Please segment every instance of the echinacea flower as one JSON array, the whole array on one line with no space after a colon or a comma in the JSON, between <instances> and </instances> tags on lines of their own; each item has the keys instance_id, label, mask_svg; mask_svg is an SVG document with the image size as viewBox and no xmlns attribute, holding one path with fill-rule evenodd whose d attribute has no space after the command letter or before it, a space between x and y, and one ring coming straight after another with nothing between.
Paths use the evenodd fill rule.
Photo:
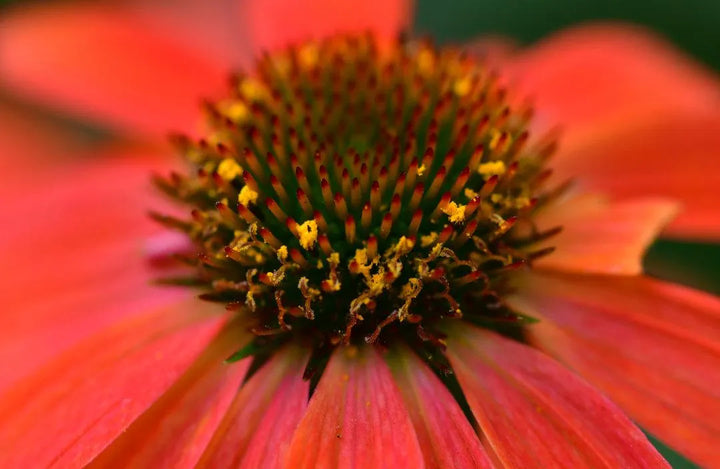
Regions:
<instances>
[{"instance_id":1,"label":"echinacea flower","mask_svg":"<svg viewBox=\"0 0 720 469\"><path fill-rule=\"evenodd\" d=\"M3 186L1 249L4 266L0 390L0 457L4 466L255 467L667 467L633 421L702 465L717 466L720 437L720 301L710 295L643 276L640 262L644 249L659 233L710 238L720 233L717 203L720 90L717 79L642 32L603 25L568 31L526 52L501 51L479 43L466 52L396 37L407 22L409 6L402 2L246 2L206 3L38 6L8 14L1 23L0 70L3 85L26 97L97 119L135 136L82 159L49 157L78 144L3 114L2 150L9 179ZM186 131L172 140L185 165L179 165L162 145L144 143L168 130ZM146 186L152 171L156 185L180 205L160 204ZM200 94L212 99L204 104L204 128L197 128L194 108ZM479 49L490 53L499 75L472 54ZM565 131L558 144L550 128L559 122ZM227 70L242 65L226 91ZM251 66L251 51L267 51Z\"/></svg>"}]
</instances>

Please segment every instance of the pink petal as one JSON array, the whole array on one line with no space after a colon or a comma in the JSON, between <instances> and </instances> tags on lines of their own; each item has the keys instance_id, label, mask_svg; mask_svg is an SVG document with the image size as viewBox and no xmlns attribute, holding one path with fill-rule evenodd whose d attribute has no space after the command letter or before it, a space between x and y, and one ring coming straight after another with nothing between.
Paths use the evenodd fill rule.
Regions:
<instances>
[{"instance_id":1,"label":"pink petal","mask_svg":"<svg viewBox=\"0 0 720 469\"><path fill-rule=\"evenodd\" d=\"M612 403L583 381L540 352L491 332L471 326L464 326L452 330L448 342L448 355L470 406L487 441L487 449L493 451L502 464L513 467L669 467L637 427Z\"/></svg>"},{"instance_id":2,"label":"pink petal","mask_svg":"<svg viewBox=\"0 0 720 469\"><path fill-rule=\"evenodd\" d=\"M652 122L671 117L705 114L716 114L720 100L720 88L716 77L709 71L685 57L668 43L646 31L630 25L596 24L567 29L546 39L507 65L506 71L520 92L533 97L540 121L563 125L568 143L587 136L634 126L640 123Z\"/></svg>"},{"instance_id":3,"label":"pink petal","mask_svg":"<svg viewBox=\"0 0 720 469\"><path fill-rule=\"evenodd\" d=\"M303 351L293 348L288 348L278 353L247 382L243 384L220 425L215 432L197 467L245 467L249 468L272 467L279 467L285 456L293 433L307 406L308 382L302 379L307 357Z\"/></svg>"},{"instance_id":4,"label":"pink petal","mask_svg":"<svg viewBox=\"0 0 720 469\"><path fill-rule=\"evenodd\" d=\"M150 283L162 273L150 268L143 252L144 237L157 232L159 227L146 216L146 210L154 204L149 179L149 170L163 164L151 155L139 159L110 155L105 152L96 154L98 161L67 167L61 171L56 168L42 169L15 187L0 188L4 204L0 216L0 255L3 266L13 273L4 277L3 309L0 313L0 358L4 364L0 378L0 389L19 379L67 347L120 319L155 308L189 294L188 290L156 286Z\"/></svg>"},{"instance_id":5,"label":"pink petal","mask_svg":"<svg viewBox=\"0 0 720 469\"><path fill-rule=\"evenodd\" d=\"M425 461L425 468L492 468L491 463L470 423L446 387L420 359L409 350L401 350L389 361L392 371L410 415Z\"/></svg>"},{"instance_id":6,"label":"pink petal","mask_svg":"<svg viewBox=\"0 0 720 469\"><path fill-rule=\"evenodd\" d=\"M82 4L51 4L19 8L3 17L0 23L0 82L12 90L32 99L73 112L81 117L98 120L124 130L163 137L168 131L192 131L198 123L200 97L212 97L226 88L227 70L223 65L184 48L170 39L150 30L134 15L118 6Z\"/></svg>"},{"instance_id":7,"label":"pink petal","mask_svg":"<svg viewBox=\"0 0 720 469\"><path fill-rule=\"evenodd\" d=\"M393 39L410 23L412 4L411 0L368 0L360 1L338 0L313 0L300 2L291 0L244 0L242 4L241 19L249 32L249 36L255 53L275 49L304 40L326 36L338 33L355 33L372 31L382 39Z\"/></svg>"},{"instance_id":8,"label":"pink petal","mask_svg":"<svg viewBox=\"0 0 720 469\"><path fill-rule=\"evenodd\" d=\"M542 246L553 246L557 249L551 254L541 258L536 263L536 267L582 272L625 274L636 274L642 272L642 257L646 249L676 212L676 205L668 200L646 199L610 203L597 196L586 194L558 202L539 214L536 220L539 227L546 229L561 226L562 230L559 234L548 239Z\"/></svg>"},{"instance_id":9,"label":"pink petal","mask_svg":"<svg viewBox=\"0 0 720 469\"><path fill-rule=\"evenodd\" d=\"M208 314L208 310L194 299L184 303L177 303L160 310L151 310L140 316L132 317L94 335L61 354L0 396L0 413L3 417L3 424L0 428L0 465L4 467L45 467L50 465L77 467L85 465L123 431L139 415L144 411L178 378L194 359L213 339L224 322L223 314ZM33 354L33 349L26 349L26 354Z\"/></svg>"},{"instance_id":10,"label":"pink petal","mask_svg":"<svg viewBox=\"0 0 720 469\"><path fill-rule=\"evenodd\" d=\"M629 127L605 136L581 141L573 146L566 146L551 164L560 177L577 176L579 182L586 189L603 191L618 198L657 196L670 197L682 203L679 215L668 227L668 233L674 236L708 239L720 239L720 211L718 207L720 180L720 159L716 156L720 150L720 112L711 117L683 116L661 122Z\"/></svg>"},{"instance_id":11,"label":"pink petal","mask_svg":"<svg viewBox=\"0 0 720 469\"><path fill-rule=\"evenodd\" d=\"M202 353L188 369L148 410L137 419L88 466L92 468L112 467L118 464L128 467L194 467L233 399L249 365L248 361L227 365L224 360L250 338L236 323L233 327L227 327ZM153 441L147 442L150 434Z\"/></svg>"},{"instance_id":12,"label":"pink petal","mask_svg":"<svg viewBox=\"0 0 720 469\"><path fill-rule=\"evenodd\" d=\"M536 344L564 361L605 392L651 433L704 466L713 466L720 463L716 449L720 443L720 307L720 299L685 288L642 277L574 276L542 273L531 276L516 306L540 317L542 321L530 329L531 337Z\"/></svg>"},{"instance_id":13,"label":"pink petal","mask_svg":"<svg viewBox=\"0 0 720 469\"><path fill-rule=\"evenodd\" d=\"M399 391L387 366L373 347L339 349L333 354L294 436L289 451L286 468L378 468L423 467L423 457L410 419Z\"/></svg>"}]
</instances>

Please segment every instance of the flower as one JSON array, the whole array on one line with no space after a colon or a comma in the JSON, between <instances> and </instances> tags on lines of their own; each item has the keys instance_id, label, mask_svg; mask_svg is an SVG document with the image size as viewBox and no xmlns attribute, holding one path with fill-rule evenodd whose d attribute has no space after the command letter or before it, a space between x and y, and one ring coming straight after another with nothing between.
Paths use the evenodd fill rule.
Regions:
<instances>
[{"instance_id":1,"label":"flower","mask_svg":"<svg viewBox=\"0 0 720 469\"><path fill-rule=\"evenodd\" d=\"M3 18L0 69L5 87L150 139L171 128L207 139L178 141L181 154L202 171L181 170L158 184L194 207L192 219L149 199L148 174L175 166L162 144L123 140L84 160L48 158L48 153L78 148L74 140L3 114L2 154L14 155L3 191L2 256L7 270L0 353L5 368L0 379L0 451L5 465L80 465L302 467L456 467L590 465L621 467L666 465L629 417L703 466L717 464L718 298L643 276L640 261L644 249L668 222L667 233L711 238L720 227L715 199L719 87L715 78L639 31L599 25L566 32L529 51L507 52L486 43L474 44L502 69L513 99L528 93L536 98L529 139L523 146L527 107L515 100L505 114L500 86L473 61L415 42L400 47L391 39L409 17L404 2L276 2L250 2L219 7L193 2L131 6L35 6ZM342 196L331 199L333 220L315 217L314 209L326 195L303 178L315 160L298 162L295 174L275 169L256 141L244 156L231 143L269 132L263 111L278 102L267 83L296 84L295 78L267 76L267 61L289 59L346 73L348 64L328 62L323 48L344 48L348 63L361 54L350 44L370 40L380 51L369 65L395 64L397 77L417 76L420 88L448 89L448 103L477 103L477 85L493 91L478 108L494 112L485 133L450 132L484 146L462 149L441 168L445 155L418 149L402 178L424 183L416 201L414 183L367 225L348 175L364 149L337 167L340 176L328 176ZM197 299L187 286L159 286L151 281L186 274L167 254L187 251L189 238L202 250L199 280L206 299L231 300L231 312ZM254 70L224 34L237 17L248 45L273 51ZM544 166L554 140L532 139L559 121L566 129L556 155ZM207 129L194 127L197 96L213 97ZM223 94L227 65L244 65L248 73L235 81L236 97ZM425 111L440 129L459 119L436 103ZM535 192L535 185L553 188L570 176L576 179L578 191ZM437 179L449 198L438 188L437 211L420 203ZM149 204L160 208L154 217L181 232L164 232L144 216ZM305 212L308 219L272 224L269 217ZM291 202L264 199L284 189L297 189ZM349 314L329 319L328 297ZM285 342L258 339L274 325ZM419 289L432 278L446 282L447 288ZM446 236L454 249L432 254ZM288 125L293 113L282 110L276 122ZM322 266L308 262L311 254L323 251ZM453 174L454 161L463 161L470 170ZM311 121L302 137L324 130ZM274 258L256 244L259 238L271 245ZM291 185L273 184L272 176L294 179ZM257 131L237 125L248 118ZM295 94L291 104L309 103Z\"/></svg>"}]
</instances>

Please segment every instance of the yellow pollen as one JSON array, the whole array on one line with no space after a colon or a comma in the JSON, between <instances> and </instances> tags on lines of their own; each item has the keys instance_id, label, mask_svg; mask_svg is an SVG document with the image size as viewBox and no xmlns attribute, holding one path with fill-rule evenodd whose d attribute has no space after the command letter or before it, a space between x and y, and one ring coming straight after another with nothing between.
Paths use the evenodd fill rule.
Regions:
<instances>
[{"instance_id":1,"label":"yellow pollen","mask_svg":"<svg viewBox=\"0 0 720 469\"><path fill-rule=\"evenodd\" d=\"M313 68L317 64L319 56L319 52L317 46L314 44L307 44L300 49L298 57L301 66L308 69Z\"/></svg>"},{"instance_id":2,"label":"yellow pollen","mask_svg":"<svg viewBox=\"0 0 720 469\"><path fill-rule=\"evenodd\" d=\"M492 161L483 163L478 166L477 172L482 175L485 179L489 179L491 177L495 175L499 176L505 173L506 169L506 164L502 161Z\"/></svg>"},{"instance_id":3,"label":"yellow pollen","mask_svg":"<svg viewBox=\"0 0 720 469\"><path fill-rule=\"evenodd\" d=\"M392 261L387 263L388 270L392 273L395 278L399 277L402 270L403 265L401 262L397 261Z\"/></svg>"},{"instance_id":4,"label":"yellow pollen","mask_svg":"<svg viewBox=\"0 0 720 469\"><path fill-rule=\"evenodd\" d=\"M489 146L490 150L495 150L497 147L499 140L501 136L501 133L495 129L491 129L492 136L488 146Z\"/></svg>"},{"instance_id":5,"label":"yellow pollen","mask_svg":"<svg viewBox=\"0 0 720 469\"><path fill-rule=\"evenodd\" d=\"M521 197L517 197L515 200L515 207L519 209L524 208L530 205L530 200L528 197L522 196Z\"/></svg>"},{"instance_id":6,"label":"yellow pollen","mask_svg":"<svg viewBox=\"0 0 720 469\"><path fill-rule=\"evenodd\" d=\"M327 280L326 286L327 285L331 291L339 291L341 287L341 283L337 278L337 277L330 276Z\"/></svg>"},{"instance_id":7,"label":"yellow pollen","mask_svg":"<svg viewBox=\"0 0 720 469\"><path fill-rule=\"evenodd\" d=\"M370 276L366 281L368 287L370 291L369 292L371 296L376 296L382 292L387 285L387 283L385 280L385 274L384 269L381 268L378 272Z\"/></svg>"},{"instance_id":8,"label":"yellow pollen","mask_svg":"<svg viewBox=\"0 0 720 469\"><path fill-rule=\"evenodd\" d=\"M441 210L448 215L451 223L459 223L465 220L465 205L455 203L451 201Z\"/></svg>"},{"instance_id":9,"label":"yellow pollen","mask_svg":"<svg viewBox=\"0 0 720 469\"><path fill-rule=\"evenodd\" d=\"M316 221L310 220L303 223L297 227L299 239L300 243L303 248L307 250L311 249L314 245L317 239L318 233L318 229Z\"/></svg>"},{"instance_id":10,"label":"yellow pollen","mask_svg":"<svg viewBox=\"0 0 720 469\"><path fill-rule=\"evenodd\" d=\"M455 94L459 97L464 97L470 92L471 88L471 77L464 77L455 81L453 85L453 90Z\"/></svg>"},{"instance_id":11,"label":"yellow pollen","mask_svg":"<svg viewBox=\"0 0 720 469\"><path fill-rule=\"evenodd\" d=\"M266 95L266 91L262 83L254 79L250 78L245 78L240 85L241 92L247 99L255 101L262 99Z\"/></svg>"},{"instance_id":12,"label":"yellow pollen","mask_svg":"<svg viewBox=\"0 0 720 469\"><path fill-rule=\"evenodd\" d=\"M238 176L242 175L243 170L235 160L231 158L226 158L218 165L217 172L224 180L228 181L232 180Z\"/></svg>"},{"instance_id":13,"label":"yellow pollen","mask_svg":"<svg viewBox=\"0 0 720 469\"><path fill-rule=\"evenodd\" d=\"M247 186L243 186L239 194L238 199L239 202L247 207L251 203L255 203L258 197L258 193L251 189Z\"/></svg>"},{"instance_id":14,"label":"yellow pollen","mask_svg":"<svg viewBox=\"0 0 720 469\"><path fill-rule=\"evenodd\" d=\"M493 194L492 194L490 198L493 203L499 203L504 199L503 195L495 193Z\"/></svg>"},{"instance_id":15,"label":"yellow pollen","mask_svg":"<svg viewBox=\"0 0 720 469\"><path fill-rule=\"evenodd\" d=\"M403 256L412 250L414 246L414 242L410 239L404 236L402 236L395 245L388 250L388 254L392 255L393 253L397 257Z\"/></svg>"},{"instance_id":16,"label":"yellow pollen","mask_svg":"<svg viewBox=\"0 0 720 469\"><path fill-rule=\"evenodd\" d=\"M228 117L234 121L239 123L243 122L247 119L249 115L249 111L246 105L239 101L235 101L225 107L225 113Z\"/></svg>"},{"instance_id":17,"label":"yellow pollen","mask_svg":"<svg viewBox=\"0 0 720 469\"><path fill-rule=\"evenodd\" d=\"M471 200L478 196L478 192L475 191L469 188L465 188L464 191L464 195L470 200Z\"/></svg>"},{"instance_id":18,"label":"yellow pollen","mask_svg":"<svg viewBox=\"0 0 720 469\"><path fill-rule=\"evenodd\" d=\"M424 164L417 168L417 174L418 176L422 176L425 172L426 171L426 167Z\"/></svg>"},{"instance_id":19,"label":"yellow pollen","mask_svg":"<svg viewBox=\"0 0 720 469\"><path fill-rule=\"evenodd\" d=\"M421 74L426 75L430 74L432 72L434 64L434 57L432 52L427 49L423 49L418 53L417 58L418 68Z\"/></svg>"},{"instance_id":20,"label":"yellow pollen","mask_svg":"<svg viewBox=\"0 0 720 469\"><path fill-rule=\"evenodd\" d=\"M328 257L328 261L331 265L335 265L336 266L340 264L340 260L339 253L335 252L334 252Z\"/></svg>"},{"instance_id":21,"label":"yellow pollen","mask_svg":"<svg viewBox=\"0 0 720 469\"><path fill-rule=\"evenodd\" d=\"M288 256L288 248L284 245L282 245L277 251L277 257L280 262L283 263L285 262Z\"/></svg>"},{"instance_id":22,"label":"yellow pollen","mask_svg":"<svg viewBox=\"0 0 720 469\"><path fill-rule=\"evenodd\" d=\"M429 234L421 237L420 242L421 240L421 246L423 247L427 247L433 244L438 238L438 234L436 232L432 232Z\"/></svg>"}]
</instances>

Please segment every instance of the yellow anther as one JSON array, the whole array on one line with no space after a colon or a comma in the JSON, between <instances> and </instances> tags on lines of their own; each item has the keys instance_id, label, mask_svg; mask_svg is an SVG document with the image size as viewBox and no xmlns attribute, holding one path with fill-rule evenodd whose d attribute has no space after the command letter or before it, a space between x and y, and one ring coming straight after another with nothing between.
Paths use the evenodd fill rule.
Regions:
<instances>
[{"instance_id":1,"label":"yellow anther","mask_svg":"<svg viewBox=\"0 0 720 469\"><path fill-rule=\"evenodd\" d=\"M506 169L506 164L502 161L490 161L479 165L477 171L480 174L486 179L490 178L492 176L497 175L499 176L505 173Z\"/></svg>"},{"instance_id":2,"label":"yellow anther","mask_svg":"<svg viewBox=\"0 0 720 469\"><path fill-rule=\"evenodd\" d=\"M515 208L521 209L526 207L530 205L530 200L529 198L524 196L519 196L521 197L517 197L514 201Z\"/></svg>"},{"instance_id":3,"label":"yellow anther","mask_svg":"<svg viewBox=\"0 0 720 469\"><path fill-rule=\"evenodd\" d=\"M426 167L423 163L422 165L418 167L417 171L417 175L420 176L421 176L425 173L426 169Z\"/></svg>"},{"instance_id":4,"label":"yellow anther","mask_svg":"<svg viewBox=\"0 0 720 469\"><path fill-rule=\"evenodd\" d=\"M470 200L474 199L478 194L477 192L469 188L465 188L464 191L464 195Z\"/></svg>"},{"instance_id":5,"label":"yellow anther","mask_svg":"<svg viewBox=\"0 0 720 469\"><path fill-rule=\"evenodd\" d=\"M390 261L387 265L388 270L390 271L395 278L399 277L402 270L403 265L401 262L397 261Z\"/></svg>"},{"instance_id":6,"label":"yellow anther","mask_svg":"<svg viewBox=\"0 0 720 469\"><path fill-rule=\"evenodd\" d=\"M217 172L221 177L227 181L231 181L238 176L242 175L243 170L240 166L234 159L230 158L226 158L217 166Z\"/></svg>"},{"instance_id":7,"label":"yellow anther","mask_svg":"<svg viewBox=\"0 0 720 469\"><path fill-rule=\"evenodd\" d=\"M307 250L312 249L317 239L318 233L318 229L316 221L310 220L303 223L297 227L298 234L300 243L303 248Z\"/></svg>"},{"instance_id":8,"label":"yellow anther","mask_svg":"<svg viewBox=\"0 0 720 469\"><path fill-rule=\"evenodd\" d=\"M239 101L235 101L230 104L226 106L224 111L227 116L231 119L236 122L243 122L247 119L249 115L249 111L247 106L243 103Z\"/></svg>"},{"instance_id":9,"label":"yellow anther","mask_svg":"<svg viewBox=\"0 0 720 469\"><path fill-rule=\"evenodd\" d=\"M360 249L357 249L355 254L354 259L360 266L362 266L366 265L368 260L367 255L367 250L364 248Z\"/></svg>"},{"instance_id":10,"label":"yellow anther","mask_svg":"<svg viewBox=\"0 0 720 469\"><path fill-rule=\"evenodd\" d=\"M455 94L459 97L464 97L470 92L472 83L470 77L467 76L462 78L455 81L453 85L453 90Z\"/></svg>"},{"instance_id":11,"label":"yellow anther","mask_svg":"<svg viewBox=\"0 0 720 469\"><path fill-rule=\"evenodd\" d=\"M338 279L337 276L333 276L331 275L326 281L325 287L326 286L331 291L339 291L341 287L341 283Z\"/></svg>"},{"instance_id":12,"label":"yellow anther","mask_svg":"<svg viewBox=\"0 0 720 469\"><path fill-rule=\"evenodd\" d=\"M327 259L330 264L336 266L340 264L340 260L339 253L335 252L333 252Z\"/></svg>"},{"instance_id":13,"label":"yellow anther","mask_svg":"<svg viewBox=\"0 0 720 469\"><path fill-rule=\"evenodd\" d=\"M413 249L414 245L414 241L404 236L402 236L396 245L396 252L400 255L405 254Z\"/></svg>"},{"instance_id":14,"label":"yellow anther","mask_svg":"<svg viewBox=\"0 0 720 469\"><path fill-rule=\"evenodd\" d=\"M503 195L495 193L493 194L492 194L490 198L493 203L499 203L504 199Z\"/></svg>"},{"instance_id":15,"label":"yellow anther","mask_svg":"<svg viewBox=\"0 0 720 469\"><path fill-rule=\"evenodd\" d=\"M417 55L417 60L418 68L421 74L426 75L430 74L433 70L435 60L432 52L424 47Z\"/></svg>"},{"instance_id":16,"label":"yellow anther","mask_svg":"<svg viewBox=\"0 0 720 469\"><path fill-rule=\"evenodd\" d=\"M400 297L404 299L417 296L421 288L421 281L417 278L410 278L406 284L404 285L400 294Z\"/></svg>"},{"instance_id":17,"label":"yellow anther","mask_svg":"<svg viewBox=\"0 0 720 469\"><path fill-rule=\"evenodd\" d=\"M242 81L240 85L240 89L242 93L247 99L252 100L260 100L266 95L266 91L264 85L260 82L251 78L247 78Z\"/></svg>"},{"instance_id":18,"label":"yellow anther","mask_svg":"<svg viewBox=\"0 0 720 469\"><path fill-rule=\"evenodd\" d=\"M370 276L366 281L371 296L376 296L382 292L387 285L385 278L385 274L384 269L381 268L380 271Z\"/></svg>"},{"instance_id":19,"label":"yellow anther","mask_svg":"<svg viewBox=\"0 0 720 469\"><path fill-rule=\"evenodd\" d=\"M244 185L241 190L238 197L238 201L243 205L247 206L251 203L255 203L258 197L258 193L248 187L250 186Z\"/></svg>"},{"instance_id":20,"label":"yellow anther","mask_svg":"<svg viewBox=\"0 0 720 469\"><path fill-rule=\"evenodd\" d=\"M459 223L465 220L465 205L455 203L451 201L441 210L448 215L449 219L451 223Z\"/></svg>"},{"instance_id":21,"label":"yellow anther","mask_svg":"<svg viewBox=\"0 0 720 469\"><path fill-rule=\"evenodd\" d=\"M277 251L277 257L280 262L283 263L285 262L288 256L288 248L284 245L282 245Z\"/></svg>"},{"instance_id":22,"label":"yellow anther","mask_svg":"<svg viewBox=\"0 0 720 469\"><path fill-rule=\"evenodd\" d=\"M305 68L313 68L317 64L319 56L318 46L315 44L310 43L303 46L300 50L298 56L299 61L301 66Z\"/></svg>"},{"instance_id":23,"label":"yellow anther","mask_svg":"<svg viewBox=\"0 0 720 469\"><path fill-rule=\"evenodd\" d=\"M504 226L506 222L499 214L495 213L493 213L490 217L493 222L500 226Z\"/></svg>"},{"instance_id":24,"label":"yellow anther","mask_svg":"<svg viewBox=\"0 0 720 469\"><path fill-rule=\"evenodd\" d=\"M421 237L420 242L421 240L421 246L423 247L427 247L433 244L438 239L438 235L436 232L432 232L429 234Z\"/></svg>"},{"instance_id":25,"label":"yellow anther","mask_svg":"<svg viewBox=\"0 0 720 469\"><path fill-rule=\"evenodd\" d=\"M256 307L256 304L254 298L253 292L252 290L247 292L246 296L246 300L245 302L247 306L252 310L250 311L255 311Z\"/></svg>"}]
</instances>

